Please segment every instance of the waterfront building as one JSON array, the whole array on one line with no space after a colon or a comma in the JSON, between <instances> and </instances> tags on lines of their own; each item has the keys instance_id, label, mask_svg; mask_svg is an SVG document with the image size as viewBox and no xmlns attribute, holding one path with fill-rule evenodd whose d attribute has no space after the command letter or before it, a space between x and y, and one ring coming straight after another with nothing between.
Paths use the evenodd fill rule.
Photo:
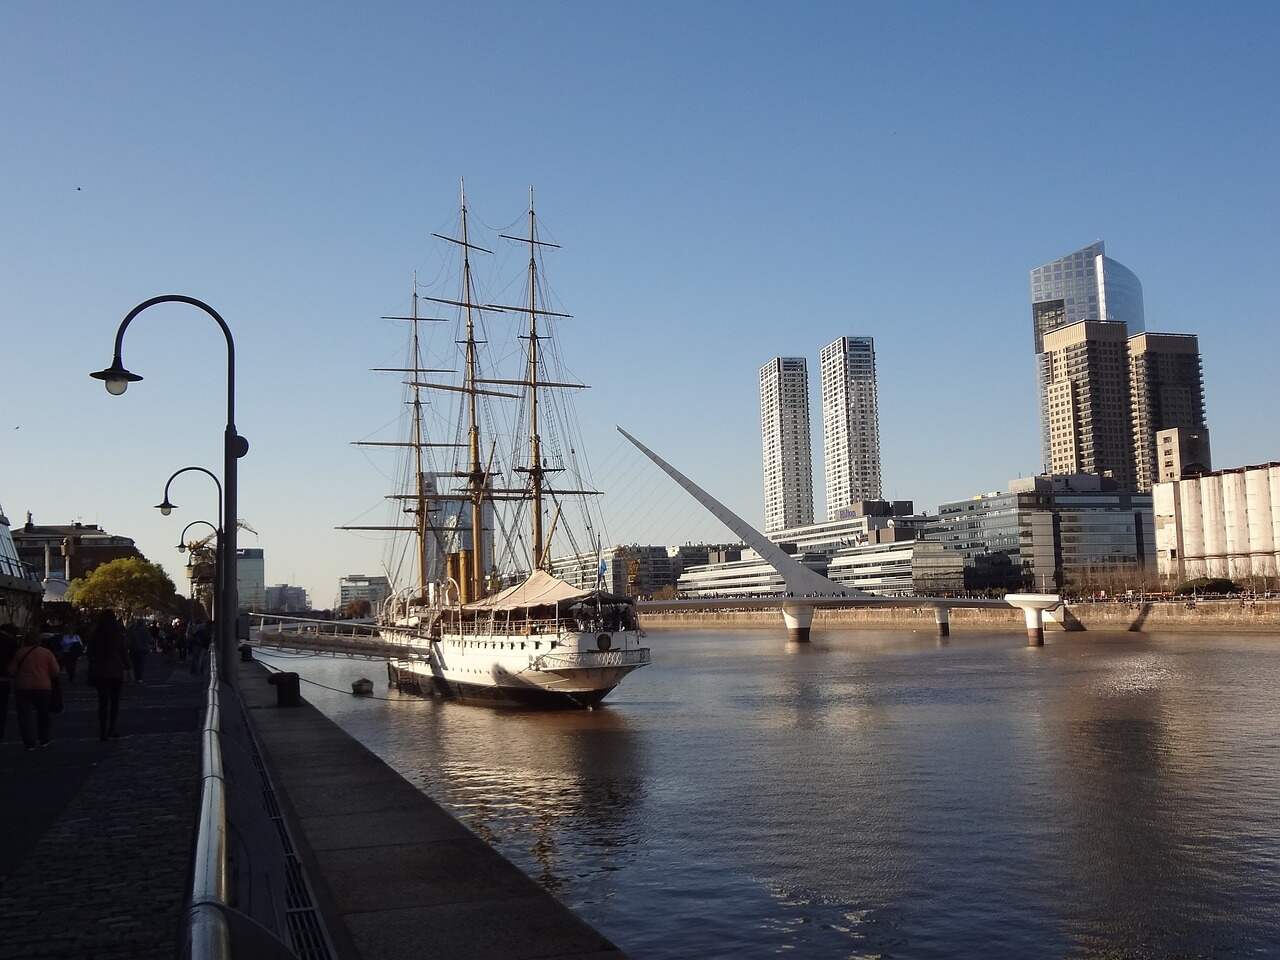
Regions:
<instances>
[{"instance_id":1,"label":"waterfront building","mask_svg":"<svg viewBox=\"0 0 1280 960\"><path fill-rule=\"evenodd\" d=\"M740 553L740 559L690 567L681 574L676 586L677 592L681 597L699 599L722 597L765 597L782 595L786 589L783 577L771 565L752 550L743 548ZM824 554L808 553L794 556L799 563L820 574L827 575L828 557Z\"/></svg>"},{"instance_id":2,"label":"waterfront building","mask_svg":"<svg viewBox=\"0 0 1280 960\"><path fill-rule=\"evenodd\" d=\"M1050 467L1050 426L1048 388L1050 380L1044 338L1052 331L1086 320L1099 320L1122 323L1131 335L1145 330L1145 321L1142 286L1136 274L1118 262L1106 256L1104 242L1097 242L1030 271L1030 279L1034 350L1037 356L1041 425L1042 463Z\"/></svg>"},{"instance_id":3,"label":"waterfront building","mask_svg":"<svg viewBox=\"0 0 1280 960\"><path fill-rule=\"evenodd\" d=\"M1174 582L1204 577L1219 578L1272 578L1280 574L1280 463L1271 463L1223 470L1154 485L1153 491L1157 561L1160 574Z\"/></svg>"},{"instance_id":4,"label":"waterfront building","mask_svg":"<svg viewBox=\"0 0 1280 960\"><path fill-rule=\"evenodd\" d=\"M912 501L859 501L842 509L840 518L819 523L773 531L765 534L772 542L788 545L799 553L824 553L830 555L844 548L875 541L881 532L899 529L917 530L928 522L928 518L913 513Z\"/></svg>"},{"instance_id":5,"label":"waterfront building","mask_svg":"<svg viewBox=\"0 0 1280 960\"><path fill-rule=\"evenodd\" d=\"M266 607L265 566L264 551L260 548L238 548L236 552L236 565L239 611L263 611Z\"/></svg>"},{"instance_id":6,"label":"waterfront building","mask_svg":"<svg viewBox=\"0 0 1280 960\"><path fill-rule=\"evenodd\" d=\"M878 500L882 493L878 416L878 403L874 343L872 337L840 337L820 351L826 500L828 520L836 518L842 509L857 501Z\"/></svg>"},{"instance_id":7,"label":"waterfront building","mask_svg":"<svg viewBox=\"0 0 1280 960\"><path fill-rule=\"evenodd\" d=\"M674 586L676 581L671 554L666 546L642 545L618 545L598 553L594 551L552 559L550 573L580 590L593 590L598 587L614 595L650 596L662 588Z\"/></svg>"},{"instance_id":8,"label":"waterfront building","mask_svg":"<svg viewBox=\"0 0 1280 960\"><path fill-rule=\"evenodd\" d=\"M775 357L760 368L760 403L764 488L764 531L813 523L813 491L807 363L804 358Z\"/></svg>"},{"instance_id":9,"label":"waterfront building","mask_svg":"<svg viewBox=\"0 0 1280 960\"><path fill-rule=\"evenodd\" d=\"M387 576L369 576L362 574L351 574L340 578L339 585L338 608L341 609L351 602L363 600L368 601L375 615L392 591Z\"/></svg>"},{"instance_id":10,"label":"waterfront building","mask_svg":"<svg viewBox=\"0 0 1280 960\"><path fill-rule=\"evenodd\" d=\"M1093 475L1037 476L1010 481L1007 492L996 491L940 505L937 518L926 527L925 536L960 554L972 569L965 589L997 589L1050 591L1080 586L1107 578L1136 576L1154 562L1154 530L1150 495L1122 490L1114 480Z\"/></svg>"},{"instance_id":11,"label":"waterfront building","mask_svg":"<svg viewBox=\"0 0 1280 960\"><path fill-rule=\"evenodd\" d=\"M1087 320L1050 330L1043 336L1046 413L1048 417L1048 465L1050 474L1066 475L1085 473L1112 478L1125 490L1133 487L1133 448L1129 377L1128 338L1125 323Z\"/></svg>"},{"instance_id":12,"label":"waterfront building","mask_svg":"<svg viewBox=\"0 0 1280 960\"><path fill-rule=\"evenodd\" d=\"M265 587L265 609L270 611L284 613L293 613L306 611L311 609L307 593L303 587L286 584L280 584Z\"/></svg>"},{"instance_id":13,"label":"waterfront building","mask_svg":"<svg viewBox=\"0 0 1280 960\"><path fill-rule=\"evenodd\" d=\"M1158 464L1157 482L1169 482L1181 479L1188 474L1200 475L1211 471L1211 457L1209 433L1207 428L1197 428L1177 427L1158 431L1156 435L1156 445Z\"/></svg>"},{"instance_id":14,"label":"waterfront building","mask_svg":"<svg viewBox=\"0 0 1280 960\"><path fill-rule=\"evenodd\" d=\"M127 557L144 558L131 538L107 532L96 524L73 523L50 525L36 524L28 511L24 525L10 529L19 559L42 577L62 578L68 581L86 576L103 563Z\"/></svg>"},{"instance_id":15,"label":"waterfront building","mask_svg":"<svg viewBox=\"0 0 1280 960\"><path fill-rule=\"evenodd\" d=\"M1131 336L1127 341L1135 487L1140 491L1148 491L1157 480L1162 479L1160 460L1157 450L1157 433L1180 427L1192 432L1206 430L1202 366L1197 337L1191 334L1139 333ZM1203 449L1202 469L1209 470L1207 440Z\"/></svg>"}]
</instances>

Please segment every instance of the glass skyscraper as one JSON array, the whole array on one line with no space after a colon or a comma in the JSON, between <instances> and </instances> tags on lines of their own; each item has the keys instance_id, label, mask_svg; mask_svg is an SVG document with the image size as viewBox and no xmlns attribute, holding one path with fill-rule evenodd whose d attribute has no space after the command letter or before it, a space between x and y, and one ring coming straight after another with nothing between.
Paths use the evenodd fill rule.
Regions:
<instances>
[{"instance_id":1,"label":"glass skyscraper","mask_svg":"<svg viewBox=\"0 0 1280 960\"><path fill-rule=\"evenodd\" d=\"M1032 270L1030 276L1034 346L1037 357L1041 425L1042 461L1047 467L1051 459L1051 446L1048 389L1051 371L1048 357L1044 348L1044 336L1051 331L1085 320L1102 320L1125 323L1129 335L1142 332L1145 328L1142 285L1135 273L1106 255L1103 240L1097 242Z\"/></svg>"}]
</instances>

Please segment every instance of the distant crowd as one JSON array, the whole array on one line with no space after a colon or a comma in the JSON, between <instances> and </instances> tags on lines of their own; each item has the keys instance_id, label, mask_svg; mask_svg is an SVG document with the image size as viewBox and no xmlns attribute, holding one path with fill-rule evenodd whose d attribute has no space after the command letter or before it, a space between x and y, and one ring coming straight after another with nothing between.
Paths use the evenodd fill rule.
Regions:
<instances>
[{"instance_id":1,"label":"distant crowd","mask_svg":"<svg viewBox=\"0 0 1280 960\"><path fill-rule=\"evenodd\" d=\"M207 672L212 631L209 622L176 619L165 622L134 616L123 622L112 610L71 614L62 622L46 622L45 628L22 631L0 623L0 742L5 736L11 698L15 704L18 728L26 751L50 746L53 720L63 710L63 683L75 683L81 659L86 659L85 681L97 690L99 740L118 739L121 697L126 684L143 684L149 659L158 653L190 664L192 674Z\"/></svg>"}]
</instances>

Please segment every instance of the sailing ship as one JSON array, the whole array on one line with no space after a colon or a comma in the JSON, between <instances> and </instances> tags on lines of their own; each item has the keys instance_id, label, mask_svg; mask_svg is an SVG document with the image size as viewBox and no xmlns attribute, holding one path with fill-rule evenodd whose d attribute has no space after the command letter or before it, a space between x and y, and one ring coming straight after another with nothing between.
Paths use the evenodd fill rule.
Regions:
<instances>
[{"instance_id":1,"label":"sailing ship","mask_svg":"<svg viewBox=\"0 0 1280 960\"><path fill-rule=\"evenodd\" d=\"M408 435L405 439L356 441L357 445L399 449L408 483L387 498L400 506L393 523L377 526L348 525L339 529L384 531L392 534L392 558L406 559L414 546L415 569L405 586L393 591L376 614L380 636L405 650L387 665L393 683L462 700L546 707L592 707L610 693L627 674L650 663L631 597L604 591L594 562L587 577L579 561L577 583L552 575L551 548L557 533L579 559L594 545L598 562L600 536L589 503L600 492L587 487L566 392L587 386L564 379L552 326L571 315L549 309L541 262L543 249L559 247L540 238L531 187L525 237L499 233L501 239L527 245L526 294L520 305L488 303L477 293L472 254L493 252L472 241L464 185L460 192L459 236L432 234L458 252L461 285L455 298L420 295L415 275L409 315L384 317L409 323L408 364L375 370L405 375ZM503 376L487 368L490 318L517 319L520 368ZM438 323L453 324L448 354L461 364L461 382L444 382L454 367L428 367L422 327ZM437 392L452 400L450 424L435 418L443 439L428 439L428 398ZM585 542L573 533L569 515L577 502L584 520ZM423 300L453 317L421 316ZM567 486L550 482L557 473L573 477ZM553 450L544 449L548 428L554 433ZM491 408L500 401L510 404L505 412Z\"/></svg>"}]
</instances>

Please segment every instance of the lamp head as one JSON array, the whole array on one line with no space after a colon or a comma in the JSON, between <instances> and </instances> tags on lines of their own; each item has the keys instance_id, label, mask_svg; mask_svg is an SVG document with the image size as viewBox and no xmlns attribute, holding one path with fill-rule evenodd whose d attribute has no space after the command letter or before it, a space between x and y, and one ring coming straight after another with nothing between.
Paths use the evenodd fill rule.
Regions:
<instances>
[{"instance_id":1,"label":"lamp head","mask_svg":"<svg viewBox=\"0 0 1280 960\"><path fill-rule=\"evenodd\" d=\"M163 502L155 506L160 511L162 515L167 516L177 507L169 501L167 495Z\"/></svg>"},{"instance_id":2,"label":"lamp head","mask_svg":"<svg viewBox=\"0 0 1280 960\"><path fill-rule=\"evenodd\" d=\"M184 554L188 549L185 543L180 543L177 545L177 549L180 554Z\"/></svg>"},{"instance_id":3,"label":"lamp head","mask_svg":"<svg viewBox=\"0 0 1280 960\"><path fill-rule=\"evenodd\" d=\"M107 390L111 395L118 396L124 394L130 382L142 381L142 377L127 370L123 365L119 356L115 356L111 366L101 371L91 372L90 377L104 381Z\"/></svg>"}]
</instances>

